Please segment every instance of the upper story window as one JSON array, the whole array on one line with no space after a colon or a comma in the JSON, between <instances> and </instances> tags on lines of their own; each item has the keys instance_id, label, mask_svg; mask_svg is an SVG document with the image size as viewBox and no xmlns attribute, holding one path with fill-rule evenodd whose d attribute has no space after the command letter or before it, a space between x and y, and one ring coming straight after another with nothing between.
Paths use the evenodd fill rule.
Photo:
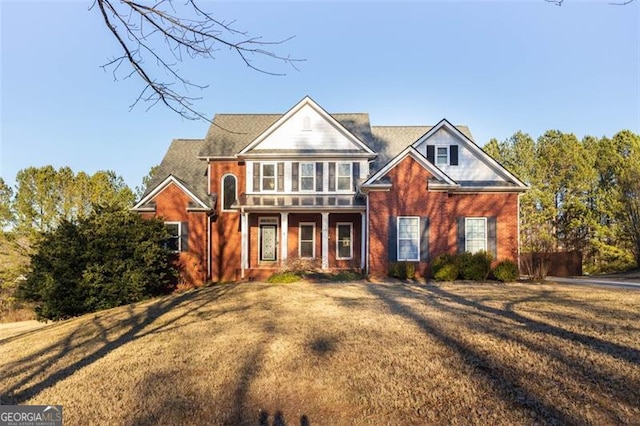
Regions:
<instances>
[{"instance_id":1,"label":"upper story window","mask_svg":"<svg viewBox=\"0 0 640 426\"><path fill-rule=\"evenodd\" d=\"M315 163L300 163L300 191L313 191L315 188Z\"/></svg>"},{"instance_id":2,"label":"upper story window","mask_svg":"<svg viewBox=\"0 0 640 426\"><path fill-rule=\"evenodd\" d=\"M426 152L428 161L434 164L441 166L445 165L458 166L458 151L459 153L458 145L426 145L427 150Z\"/></svg>"},{"instance_id":3,"label":"upper story window","mask_svg":"<svg viewBox=\"0 0 640 426\"><path fill-rule=\"evenodd\" d=\"M276 163L262 163L261 166L262 170L261 171L262 176L261 181L261 187L262 191L276 191Z\"/></svg>"},{"instance_id":4,"label":"upper story window","mask_svg":"<svg viewBox=\"0 0 640 426\"><path fill-rule=\"evenodd\" d=\"M436 148L436 164L440 165L444 165L449 164L449 162L448 147L443 147L439 146L437 147Z\"/></svg>"},{"instance_id":5,"label":"upper story window","mask_svg":"<svg viewBox=\"0 0 640 426\"><path fill-rule=\"evenodd\" d=\"M351 183L352 175L352 163L338 163L336 172L337 184L337 190L352 190L352 181Z\"/></svg>"},{"instance_id":6,"label":"upper story window","mask_svg":"<svg viewBox=\"0 0 640 426\"><path fill-rule=\"evenodd\" d=\"M237 197L237 180L235 176L231 174L228 174L223 177L222 184L222 205L223 211L227 210L231 210L231 205L236 201Z\"/></svg>"}]
</instances>

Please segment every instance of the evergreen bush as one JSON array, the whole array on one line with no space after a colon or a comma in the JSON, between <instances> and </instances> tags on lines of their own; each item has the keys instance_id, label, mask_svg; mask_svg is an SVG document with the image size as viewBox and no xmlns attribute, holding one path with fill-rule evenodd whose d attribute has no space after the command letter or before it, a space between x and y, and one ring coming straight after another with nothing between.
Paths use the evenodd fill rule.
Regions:
<instances>
[{"instance_id":1,"label":"evergreen bush","mask_svg":"<svg viewBox=\"0 0 640 426\"><path fill-rule=\"evenodd\" d=\"M483 281L487 279L491 271L492 255L489 253L484 251L480 251L472 254L468 252L461 253L459 256L460 275L462 279L466 280Z\"/></svg>"},{"instance_id":2,"label":"evergreen bush","mask_svg":"<svg viewBox=\"0 0 640 426\"><path fill-rule=\"evenodd\" d=\"M87 217L76 222L64 221L56 228L44 235L31 259L31 269L18 291L19 299L35 303L35 312L39 319L60 320L99 310L135 302L171 291L175 283L176 271L171 261L171 253L163 245L168 233L160 219L143 219L137 214L114 207L97 208Z\"/></svg>"},{"instance_id":3,"label":"evergreen bush","mask_svg":"<svg viewBox=\"0 0 640 426\"><path fill-rule=\"evenodd\" d=\"M493 277L498 280L504 282L512 282L517 280L519 276L519 272L518 267L514 261L508 260L504 260L499 263L495 267L492 272Z\"/></svg>"},{"instance_id":4,"label":"evergreen bush","mask_svg":"<svg viewBox=\"0 0 640 426\"><path fill-rule=\"evenodd\" d=\"M458 278L459 273L459 269L457 256L448 253L444 253L434 258L431 264L431 269L433 278L438 281L452 281Z\"/></svg>"}]
</instances>

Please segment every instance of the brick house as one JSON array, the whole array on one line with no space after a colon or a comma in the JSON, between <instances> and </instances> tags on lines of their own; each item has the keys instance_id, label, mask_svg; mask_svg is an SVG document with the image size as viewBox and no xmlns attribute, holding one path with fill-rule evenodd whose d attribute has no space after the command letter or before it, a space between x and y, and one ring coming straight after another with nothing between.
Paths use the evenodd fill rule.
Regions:
<instances>
[{"instance_id":1,"label":"brick house","mask_svg":"<svg viewBox=\"0 0 640 426\"><path fill-rule=\"evenodd\" d=\"M174 140L140 200L132 209L143 215L163 218L172 237L167 243L177 254L183 270L182 280L188 285L197 285L207 281L228 281L265 278L293 259L306 259L324 270L357 269L375 276L386 276L390 261L414 262L419 275L428 276L430 259L444 252L485 250L493 253L495 259L518 259L518 230L519 196L527 186L478 147L466 126L454 126L444 119L434 126L372 126L366 113L330 114L307 96L284 114L217 114L204 140Z\"/></svg>"}]
</instances>

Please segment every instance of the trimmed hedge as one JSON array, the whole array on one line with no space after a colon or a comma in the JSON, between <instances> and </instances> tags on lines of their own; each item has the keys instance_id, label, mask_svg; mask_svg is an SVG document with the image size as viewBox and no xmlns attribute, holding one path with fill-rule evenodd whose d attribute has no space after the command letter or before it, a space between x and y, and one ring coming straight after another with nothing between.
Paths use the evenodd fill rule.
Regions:
<instances>
[{"instance_id":1,"label":"trimmed hedge","mask_svg":"<svg viewBox=\"0 0 640 426\"><path fill-rule=\"evenodd\" d=\"M513 261L509 260L503 260L493 269L492 273L493 277L499 281L506 282L512 282L517 280L519 276L519 272L518 267Z\"/></svg>"},{"instance_id":2,"label":"trimmed hedge","mask_svg":"<svg viewBox=\"0 0 640 426\"><path fill-rule=\"evenodd\" d=\"M519 276L519 271L516 263L510 260L504 260L498 263L494 269L491 268L492 260L492 255L487 252L481 251L473 254L468 252L456 254L443 253L434 258L431 264L431 274L433 279L437 281L452 281L459 279L477 281L484 281L491 277L503 282L509 282L517 280Z\"/></svg>"},{"instance_id":3,"label":"trimmed hedge","mask_svg":"<svg viewBox=\"0 0 640 426\"><path fill-rule=\"evenodd\" d=\"M412 279L415 277L416 267L414 263L410 262L392 262L389 266L389 270L388 275L394 278L403 279Z\"/></svg>"},{"instance_id":4,"label":"trimmed hedge","mask_svg":"<svg viewBox=\"0 0 640 426\"><path fill-rule=\"evenodd\" d=\"M458 260L456 255L445 253L436 257L431 263L431 267L433 278L438 281L452 281L458 278L459 272Z\"/></svg>"}]
</instances>

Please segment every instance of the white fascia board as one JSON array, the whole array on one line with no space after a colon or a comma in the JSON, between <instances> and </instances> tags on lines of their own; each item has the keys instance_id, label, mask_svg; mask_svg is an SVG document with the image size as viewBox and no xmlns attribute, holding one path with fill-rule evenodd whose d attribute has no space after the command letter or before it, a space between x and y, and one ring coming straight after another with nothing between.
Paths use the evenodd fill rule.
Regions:
<instances>
[{"instance_id":1,"label":"white fascia board","mask_svg":"<svg viewBox=\"0 0 640 426\"><path fill-rule=\"evenodd\" d=\"M172 175L170 175L159 184L148 194L137 203L132 209L137 211L142 206L152 200L157 195L165 189L168 185L172 183L179 187L182 191L186 193L191 199L199 204L201 208L206 209L211 208L208 206L201 200L181 182L176 178Z\"/></svg>"},{"instance_id":2,"label":"white fascia board","mask_svg":"<svg viewBox=\"0 0 640 426\"><path fill-rule=\"evenodd\" d=\"M232 155L234 156L198 156L197 158L201 160L210 161L230 161L237 160L237 155Z\"/></svg>"},{"instance_id":3,"label":"white fascia board","mask_svg":"<svg viewBox=\"0 0 640 426\"><path fill-rule=\"evenodd\" d=\"M331 123L336 127L355 144L359 146L368 153L375 156L377 154L373 151L364 143L356 137L312 99L308 96L305 96L304 98L283 115L274 123L262 133L257 138L238 153L238 156L242 156L246 154L287 121L305 106L309 106L315 110L325 119Z\"/></svg>"},{"instance_id":4,"label":"white fascia board","mask_svg":"<svg viewBox=\"0 0 640 426\"><path fill-rule=\"evenodd\" d=\"M485 160L496 173L501 174L526 190L529 187L520 180L494 159L482 150L475 142L470 139L455 126L453 125L447 120L443 118L442 120L411 145L414 147L420 145L432 136L439 130L444 127L460 138L471 151Z\"/></svg>"},{"instance_id":5,"label":"white fascia board","mask_svg":"<svg viewBox=\"0 0 640 426\"><path fill-rule=\"evenodd\" d=\"M408 146L399 154L391 160L377 172L363 183L363 186L371 186L372 183L384 176L405 158L409 155L420 164L435 177L449 185L455 186L458 184L442 171L434 165L430 163L427 159L412 146Z\"/></svg>"},{"instance_id":6,"label":"white fascia board","mask_svg":"<svg viewBox=\"0 0 640 426\"><path fill-rule=\"evenodd\" d=\"M297 158L298 159L326 158L339 159L335 161L350 161L353 159L374 159L378 154L352 153L347 154L343 153L330 153L332 152L315 153L311 152L307 153L299 153L291 152L285 153L272 152L268 153L260 153L238 154L237 159L293 159Z\"/></svg>"}]
</instances>

